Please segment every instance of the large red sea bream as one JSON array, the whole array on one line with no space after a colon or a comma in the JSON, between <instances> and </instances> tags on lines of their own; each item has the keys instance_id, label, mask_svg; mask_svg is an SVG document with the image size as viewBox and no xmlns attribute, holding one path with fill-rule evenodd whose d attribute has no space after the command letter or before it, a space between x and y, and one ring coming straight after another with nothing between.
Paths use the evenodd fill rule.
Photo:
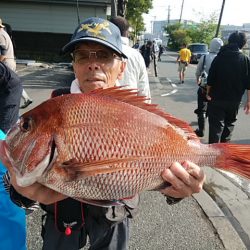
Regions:
<instances>
[{"instance_id":1,"label":"large red sea bream","mask_svg":"<svg viewBox=\"0 0 250 250\"><path fill-rule=\"evenodd\" d=\"M201 166L210 166L226 170L250 178L250 145L218 144L207 145L202 144L193 132L192 128L186 123L162 111L155 105L144 103L145 97L139 97L132 91L115 88L96 90L88 94L71 94L53 98L22 115L19 122L9 132L5 141L1 141L1 157L4 162L7 158L16 172L17 181L20 186L29 186L36 181L52 189L79 200L119 200L123 198L130 197L145 190L156 190L164 184L160 173L175 161L182 162L187 159Z\"/></svg>"}]
</instances>

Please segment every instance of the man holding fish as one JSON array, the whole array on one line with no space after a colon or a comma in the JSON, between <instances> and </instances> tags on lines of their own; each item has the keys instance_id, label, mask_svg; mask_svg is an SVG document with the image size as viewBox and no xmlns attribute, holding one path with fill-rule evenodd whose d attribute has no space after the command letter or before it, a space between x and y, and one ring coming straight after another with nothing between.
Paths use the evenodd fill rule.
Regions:
<instances>
[{"instance_id":1,"label":"man holding fish","mask_svg":"<svg viewBox=\"0 0 250 250\"><path fill-rule=\"evenodd\" d=\"M19 151L18 146L13 147L14 153L11 161L8 154L3 160L8 167L11 177L11 199L26 207L32 205L36 201L40 202L41 206L47 213L44 220L42 233L43 239L43 250L75 250L85 246L88 235L91 249L112 249L123 250L128 249L129 229L129 218L132 218L139 202L138 194L127 193L117 199L110 199L108 195L103 198L98 197L94 199L90 197L84 198L78 197L77 194L67 195L58 188L50 189L62 180L52 179L45 185L36 182L40 174L40 169L46 164L51 169L61 159L53 160L60 155L70 153L72 148L59 148L62 138L55 134L48 144L52 146L48 154L45 148L46 137L40 138L40 141L33 141L32 146L26 148L24 141ZM117 27L108 21L100 18L88 18L77 27L69 43L63 47L63 53L71 53L73 60L73 67L76 78L71 86L71 90L55 91L51 96L79 93L89 93L95 89L97 94L106 93L105 95L111 96L119 92L120 96L124 96L124 101L139 102L147 99L136 96L115 88L117 81L122 78L126 63L126 56L122 51L122 46L120 33ZM71 132L75 135L73 142L79 140L80 144L74 146L76 150L88 150L89 159L83 159L83 163L78 161L78 156L72 157L63 163L58 170L65 177L63 185L69 186L73 179L85 176L87 180L93 181L93 177L112 175L115 170L111 169L106 165L118 166L121 172L127 158L119 158L117 163L112 157L116 154L112 144L120 144L112 141L111 145L106 146L102 140L96 142L97 147L101 148L110 146L110 151L105 158L94 159L94 151L86 149L88 144L95 144L92 140L81 147L81 134L77 134L79 130L76 124ZM158 185L155 189L165 195L169 204L177 202L181 199L201 191L205 179L204 172L195 164L189 161L184 161L180 163L176 162L162 170L159 178L164 185ZM26 179L22 179L12 167L15 163L14 157L18 158L21 165L31 157L30 164L26 164L27 168L32 167L37 168L37 172L30 169ZM26 133L33 127L38 125L38 121L30 120L31 115L21 118L19 129ZM97 192L109 193L120 189L112 183L108 183L109 188L101 187L106 181L105 177L96 183L102 188ZM53 111L57 107L56 102L60 96L51 99L56 103L39 113L39 119ZM77 107L73 109L69 102L66 107L71 110L70 119L84 114ZM106 106L100 104L101 114L109 115L116 107L109 108L109 102ZM37 133L41 133L47 125L48 129L64 122L61 118L59 124L53 123L46 119L44 127ZM6 141L11 150L11 140L19 133L13 129ZM124 119L122 117L110 116L110 126L113 121ZM37 160L43 153L49 155L46 160ZM119 133L114 130L109 137L111 141ZM135 147L128 161L133 162L136 149ZM95 130L95 124L90 125L86 120L84 127L92 126L90 130ZM0 150L2 159L6 149L0 145ZM97 115L92 111L87 119ZM124 175L129 178L133 171ZM84 163L86 169L80 170ZM136 120L131 120L131 124L135 124ZM39 148L38 152L34 153L37 146ZM79 187L73 188L74 193ZM95 191L92 186L89 191ZM23 174L26 170L20 169ZM122 186L122 181L117 184ZM23 154L19 156L21 149ZM95 137L99 136L97 131ZM68 114L67 110L62 111ZM123 115L126 116L126 109Z\"/></svg>"}]
</instances>

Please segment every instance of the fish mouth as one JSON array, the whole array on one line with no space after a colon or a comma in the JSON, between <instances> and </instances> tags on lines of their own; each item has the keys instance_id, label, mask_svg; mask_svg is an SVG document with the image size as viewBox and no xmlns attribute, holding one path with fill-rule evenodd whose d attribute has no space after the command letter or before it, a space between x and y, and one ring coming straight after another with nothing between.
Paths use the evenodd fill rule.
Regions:
<instances>
[{"instance_id":1,"label":"fish mouth","mask_svg":"<svg viewBox=\"0 0 250 250\"><path fill-rule=\"evenodd\" d=\"M21 167L22 171L16 173L16 180L18 185L24 187L29 186L40 180L52 167L58 154L57 151L56 144L54 138L53 138L50 143L49 152L45 156L34 169L32 172L26 173L22 175L22 174L25 164L22 161ZM33 142L27 151L31 152L34 147L36 143L37 142ZM24 157L24 158L29 156L28 155Z\"/></svg>"}]
</instances>

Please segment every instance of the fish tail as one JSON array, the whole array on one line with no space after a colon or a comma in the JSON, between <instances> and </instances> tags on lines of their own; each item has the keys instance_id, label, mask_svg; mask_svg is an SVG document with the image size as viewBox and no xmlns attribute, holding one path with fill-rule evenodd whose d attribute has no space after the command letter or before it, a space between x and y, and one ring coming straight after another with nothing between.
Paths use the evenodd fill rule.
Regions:
<instances>
[{"instance_id":1,"label":"fish tail","mask_svg":"<svg viewBox=\"0 0 250 250\"><path fill-rule=\"evenodd\" d=\"M246 178L250 179L250 145L223 143L222 143L211 144L212 147L219 149L221 153L217 158L215 163L215 167L240 175Z\"/></svg>"}]
</instances>

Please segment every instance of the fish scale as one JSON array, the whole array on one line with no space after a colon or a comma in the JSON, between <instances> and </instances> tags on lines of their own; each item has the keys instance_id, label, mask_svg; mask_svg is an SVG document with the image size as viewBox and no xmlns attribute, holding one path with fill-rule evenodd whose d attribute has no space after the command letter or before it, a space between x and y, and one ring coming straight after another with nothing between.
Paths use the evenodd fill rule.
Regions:
<instances>
[{"instance_id":1,"label":"fish scale","mask_svg":"<svg viewBox=\"0 0 250 250\"><path fill-rule=\"evenodd\" d=\"M161 110L155 105L145 103L146 98L138 97L136 92L125 90L116 87L107 89L101 89L85 94L70 94L50 99L21 116L20 121L8 132L6 142L0 142L0 158L13 166L17 174L18 185L25 186L38 182L67 196L82 200L96 200L100 201L117 200L133 196L145 190L157 190L164 182L161 176L162 171L176 161L181 162L189 160L201 166L207 165L239 174L250 179L250 145L223 144L223 143L208 145L201 143L191 127L185 122Z\"/></svg>"}]
</instances>

